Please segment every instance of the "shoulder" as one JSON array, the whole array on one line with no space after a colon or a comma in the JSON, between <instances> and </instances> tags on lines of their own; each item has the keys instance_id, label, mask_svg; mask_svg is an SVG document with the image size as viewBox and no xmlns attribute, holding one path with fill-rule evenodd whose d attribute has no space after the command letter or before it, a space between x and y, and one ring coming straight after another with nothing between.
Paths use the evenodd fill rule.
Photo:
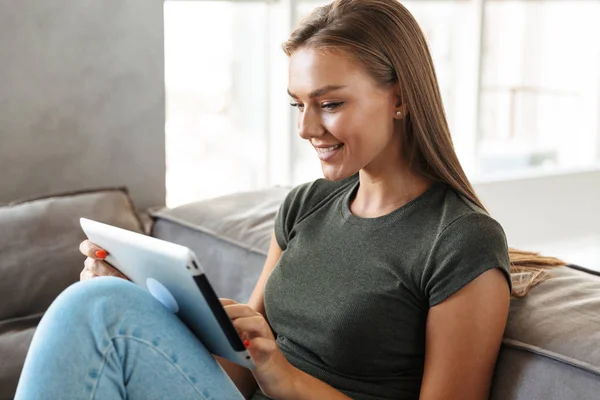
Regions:
<instances>
[{"instance_id":1,"label":"shoulder","mask_svg":"<svg viewBox=\"0 0 600 400\"><path fill-rule=\"evenodd\" d=\"M447 187L443 200L439 225L433 248L447 247L449 245L455 246L466 251L471 246L477 244L478 247L489 247L493 250L498 247L503 251L507 246L505 233L500 223L488 214L488 212L479 207L461 195L451 188Z\"/></svg>"},{"instance_id":2,"label":"shoulder","mask_svg":"<svg viewBox=\"0 0 600 400\"><path fill-rule=\"evenodd\" d=\"M499 268L507 278L510 285L508 246L505 233L500 223L483 210L462 197L452 190L448 189L443 203L443 207L437 232L433 241L427 263L423 271L421 285L429 300L430 307L437 304L489 269Z\"/></svg>"}]
</instances>

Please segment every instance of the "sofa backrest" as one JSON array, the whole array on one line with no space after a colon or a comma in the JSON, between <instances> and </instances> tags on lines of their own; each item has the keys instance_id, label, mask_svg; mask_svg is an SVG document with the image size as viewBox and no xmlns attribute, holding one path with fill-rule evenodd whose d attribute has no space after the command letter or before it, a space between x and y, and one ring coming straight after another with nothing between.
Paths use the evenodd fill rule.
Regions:
<instances>
[{"instance_id":1,"label":"sofa backrest","mask_svg":"<svg viewBox=\"0 0 600 400\"><path fill-rule=\"evenodd\" d=\"M575 266L557 268L551 272L553 277L533 289L525 298L512 300L509 318L501 351L497 365L492 399L579 399L583 400L600 398L600 273Z\"/></svg>"}]
</instances>

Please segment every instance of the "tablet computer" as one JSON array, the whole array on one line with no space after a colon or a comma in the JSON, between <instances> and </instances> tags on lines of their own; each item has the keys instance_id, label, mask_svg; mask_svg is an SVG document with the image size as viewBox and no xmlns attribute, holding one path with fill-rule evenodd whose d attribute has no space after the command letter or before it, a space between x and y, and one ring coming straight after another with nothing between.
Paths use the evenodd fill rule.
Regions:
<instances>
[{"instance_id":1,"label":"tablet computer","mask_svg":"<svg viewBox=\"0 0 600 400\"><path fill-rule=\"evenodd\" d=\"M106 262L116 268L134 283L146 290L168 309L178 316L182 321L206 347L210 352L247 368L255 368L252 359L208 280L202 267L194 254L189 248L155 238L84 218L80 218L80 225L91 242L106 250L108 254Z\"/></svg>"}]
</instances>

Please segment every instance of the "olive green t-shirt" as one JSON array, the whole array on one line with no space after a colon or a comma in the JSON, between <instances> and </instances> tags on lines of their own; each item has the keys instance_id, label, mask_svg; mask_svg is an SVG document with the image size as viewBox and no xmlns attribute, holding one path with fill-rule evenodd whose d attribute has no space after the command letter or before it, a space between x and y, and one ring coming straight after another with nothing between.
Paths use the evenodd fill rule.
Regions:
<instances>
[{"instance_id":1,"label":"olive green t-shirt","mask_svg":"<svg viewBox=\"0 0 600 400\"><path fill-rule=\"evenodd\" d=\"M498 267L504 272L510 285L508 249L504 232L500 225L485 212L461 196L444 183L436 183L416 199L387 215L376 218L360 218L351 213L349 206L359 187L358 174L342 181L332 182L321 179L295 188L287 196L276 218L275 233L277 241L283 252L267 283L265 290L265 306L267 318L276 334L278 346L291 364L353 398L361 400L402 399L418 399L424 369L426 320L429 308L443 301L487 270ZM266 399L259 389L252 399Z\"/></svg>"}]
</instances>

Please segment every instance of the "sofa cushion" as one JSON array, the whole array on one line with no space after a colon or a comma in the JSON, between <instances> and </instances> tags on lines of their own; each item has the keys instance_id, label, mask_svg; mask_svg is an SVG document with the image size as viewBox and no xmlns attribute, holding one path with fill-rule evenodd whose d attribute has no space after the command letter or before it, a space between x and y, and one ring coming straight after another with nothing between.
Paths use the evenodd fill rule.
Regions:
<instances>
[{"instance_id":1,"label":"sofa cushion","mask_svg":"<svg viewBox=\"0 0 600 400\"><path fill-rule=\"evenodd\" d=\"M273 228L275 215L289 190L288 188L273 188L260 191L234 194L217 198L195 202L172 209L165 208L149 212L155 221L152 230L152 236L186 246L195 252L218 296L244 302L248 300L262 269L268 249Z\"/></svg>"},{"instance_id":2,"label":"sofa cushion","mask_svg":"<svg viewBox=\"0 0 600 400\"><path fill-rule=\"evenodd\" d=\"M551 278L533 289L525 298L512 300L510 313L496 370L492 399L582 399L597 399L600 392L600 277L597 272L589 271L583 268L571 266L553 269Z\"/></svg>"},{"instance_id":3,"label":"sofa cushion","mask_svg":"<svg viewBox=\"0 0 600 400\"><path fill-rule=\"evenodd\" d=\"M143 231L127 192L123 189L108 189L104 190L81 192L31 200L0 207L0 225L2 229L0 236L0 291L2 298L0 305L0 321L44 312L54 298L65 288L79 279L79 273L83 266L84 257L79 253L79 243L86 238L79 224L79 217L85 217L139 232Z\"/></svg>"},{"instance_id":4,"label":"sofa cushion","mask_svg":"<svg viewBox=\"0 0 600 400\"><path fill-rule=\"evenodd\" d=\"M8 399L13 397L28 349L37 325L42 317L42 313L34 315L0 322L0 399Z\"/></svg>"},{"instance_id":5,"label":"sofa cushion","mask_svg":"<svg viewBox=\"0 0 600 400\"><path fill-rule=\"evenodd\" d=\"M79 217L86 217L137 232L143 231L126 189L102 189L27 200L0 207L0 225L2 229L0 236L0 291L2 298L0 304L0 399L12 398L34 330L44 312L56 296L69 285L79 280L79 274L83 266L84 258L77 249L85 236L79 225Z\"/></svg>"}]
</instances>

